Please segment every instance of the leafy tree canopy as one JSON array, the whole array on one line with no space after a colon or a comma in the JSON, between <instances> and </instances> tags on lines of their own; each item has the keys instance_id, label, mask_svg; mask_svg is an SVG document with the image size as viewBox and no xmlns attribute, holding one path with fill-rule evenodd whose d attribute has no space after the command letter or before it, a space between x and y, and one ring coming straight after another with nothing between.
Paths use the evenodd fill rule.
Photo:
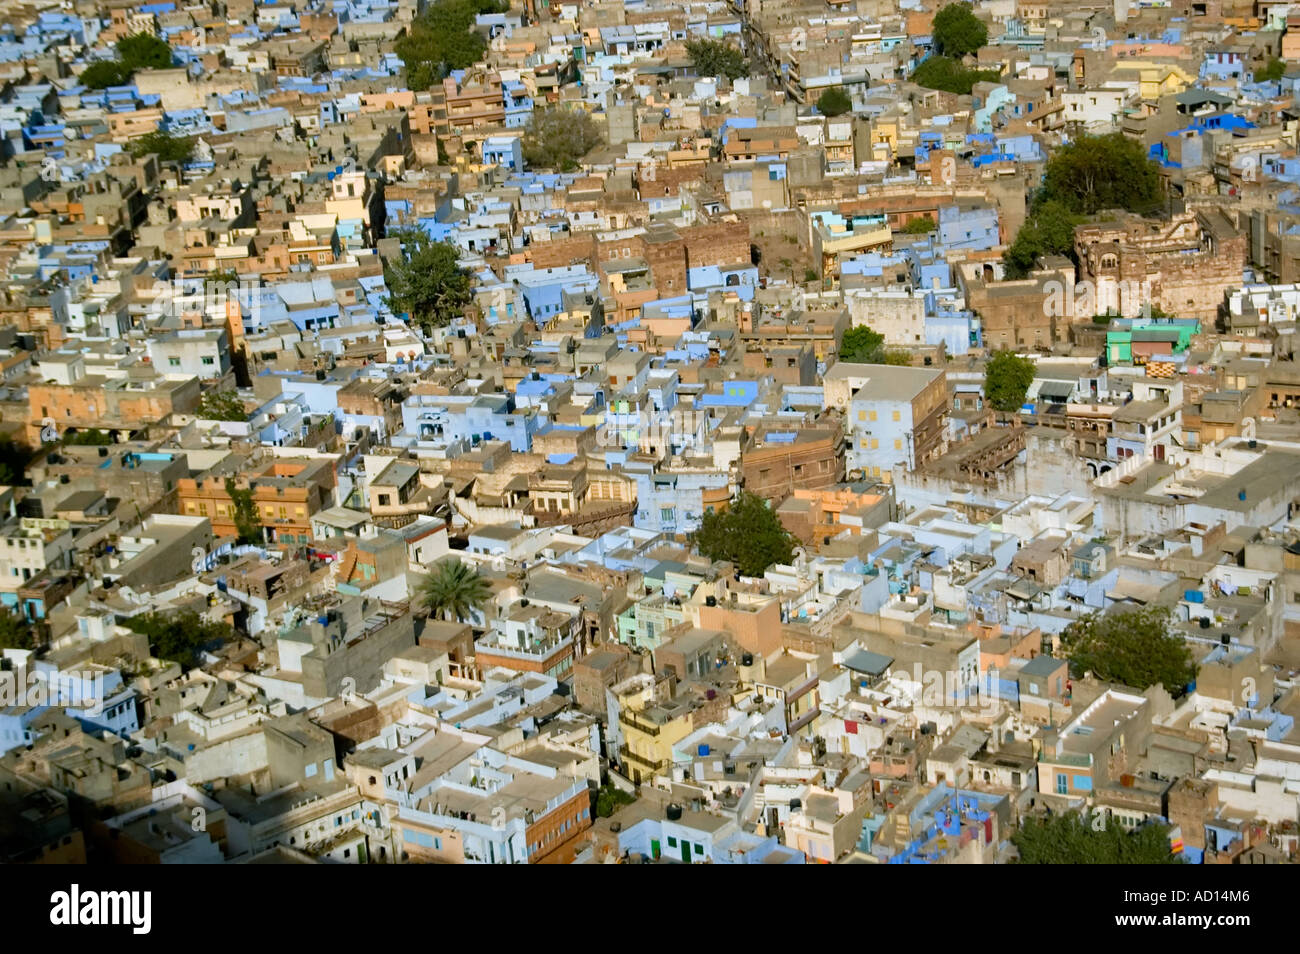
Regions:
<instances>
[{"instance_id":1,"label":"leafy tree canopy","mask_svg":"<svg viewBox=\"0 0 1300 954\"><path fill-rule=\"evenodd\" d=\"M1285 75L1286 67L1286 63L1281 59L1274 57L1268 63L1265 67L1256 73L1254 77L1257 82L1277 82Z\"/></svg>"},{"instance_id":2,"label":"leafy tree canopy","mask_svg":"<svg viewBox=\"0 0 1300 954\"><path fill-rule=\"evenodd\" d=\"M239 543L252 545L261 543L263 539L262 527L259 513L252 489L239 487L232 475L225 479L224 487L233 504L232 518L235 525Z\"/></svg>"},{"instance_id":3,"label":"leafy tree canopy","mask_svg":"<svg viewBox=\"0 0 1300 954\"><path fill-rule=\"evenodd\" d=\"M110 61L99 61L88 66L80 75L80 81L90 89L101 89L128 84L136 71L144 69L168 68L173 65L172 50L166 42L150 34L142 32L125 37L116 44L116 58Z\"/></svg>"},{"instance_id":4,"label":"leafy tree canopy","mask_svg":"<svg viewBox=\"0 0 1300 954\"><path fill-rule=\"evenodd\" d=\"M1159 683L1175 697L1184 694L1188 685L1195 679L1197 671L1191 652L1184 640L1169 629L1170 610L1162 605L1101 614L1093 613L1069 625L1062 634L1062 642L1073 669L1079 673L1090 672L1103 681L1114 682L1142 690Z\"/></svg>"},{"instance_id":5,"label":"leafy tree canopy","mask_svg":"<svg viewBox=\"0 0 1300 954\"><path fill-rule=\"evenodd\" d=\"M932 55L923 61L913 73L912 80L922 87L944 91L959 95L969 95L977 82L997 82L1002 74L997 70L983 70L969 69L958 60L942 55Z\"/></svg>"},{"instance_id":6,"label":"leafy tree canopy","mask_svg":"<svg viewBox=\"0 0 1300 954\"><path fill-rule=\"evenodd\" d=\"M420 581L418 589L420 599L428 609L430 616L464 621L487 603L491 591L487 580L473 567L456 559L448 559L438 564Z\"/></svg>"},{"instance_id":7,"label":"leafy tree canopy","mask_svg":"<svg viewBox=\"0 0 1300 954\"><path fill-rule=\"evenodd\" d=\"M841 340L838 356L840 361L852 363L885 363L884 336L873 331L869 326L860 325L846 330Z\"/></svg>"},{"instance_id":8,"label":"leafy tree canopy","mask_svg":"<svg viewBox=\"0 0 1300 954\"><path fill-rule=\"evenodd\" d=\"M1024 403L1027 391L1034 378L1036 366L1032 359L1021 357L1009 351L996 351L986 362L984 391L986 399L998 410L1008 413L1018 411Z\"/></svg>"},{"instance_id":9,"label":"leafy tree canopy","mask_svg":"<svg viewBox=\"0 0 1300 954\"><path fill-rule=\"evenodd\" d=\"M137 137L130 144L130 153L138 158L151 154L157 154L161 162L186 162L193 156L194 137L175 136L161 130L156 130Z\"/></svg>"},{"instance_id":10,"label":"leafy tree canopy","mask_svg":"<svg viewBox=\"0 0 1300 954\"><path fill-rule=\"evenodd\" d=\"M35 628L20 616L7 608L0 606L0 649L35 649Z\"/></svg>"},{"instance_id":11,"label":"leafy tree canopy","mask_svg":"<svg viewBox=\"0 0 1300 954\"><path fill-rule=\"evenodd\" d=\"M199 418L209 420L243 422L249 418L242 401L235 390L218 391L208 390L201 395L195 414Z\"/></svg>"},{"instance_id":12,"label":"leafy tree canopy","mask_svg":"<svg viewBox=\"0 0 1300 954\"><path fill-rule=\"evenodd\" d=\"M724 76L732 81L749 74L749 66L742 52L735 47L723 41L710 39L687 40L686 51L698 75L711 77Z\"/></svg>"},{"instance_id":13,"label":"leafy tree canopy","mask_svg":"<svg viewBox=\"0 0 1300 954\"><path fill-rule=\"evenodd\" d=\"M611 784L607 784L598 790L596 812L598 817L606 818L611 817L621 806L636 802L636 797L621 790Z\"/></svg>"},{"instance_id":14,"label":"leafy tree canopy","mask_svg":"<svg viewBox=\"0 0 1300 954\"><path fill-rule=\"evenodd\" d=\"M848 112L852 109L852 100L849 94L841 87L832 87L821 94L816 103L818 111L825 116L832 117L838 116Z\"/></svg>"},{"instance_id":15,"label":"leafy tree canopy","mask_svg":"<svg viewBox=\"0 0 1300 954\"><path fill-rule=\"evenodd\" d=\"M693 540L699 551L711 560L731 562L743 576L757 577L774 564L788 564L793 558L794 540L781 524L775 513L763 499L743 491L727 510L706 513Z\"/></svg>"},{"instance_id":16,"label":"leafy tree canopy","mask_svg":"<svg viewBox=\"0 0 1300 954\"><path fill-rule=\"evenodd\" d=\"M1130 832L1112 822L1095 826L1086 821L1076 812L1051 816L1046 819L1028 818L1011 838L1019 852L1021 864L1175 864L1181 861L1171 853L1168 826L1161 824L1147 824Z\"/></svg>"},{"instance_id":17,"label":"leafy tree canopy","mask_svg":"<svg viewBox=\"0 0 1300 954\"><path fill-rule=\"evenodd\" d=\"M931 216L926 215L921 217L910 220L904 227L902 231L906 234L926 234L933 231L937 228L937 224Z\"/></svg>"},{"instance_id":18,"label":"leafy tree canopy","mask_svg":"<svg viewBox=\"0 0 1300 954\"><path fill-rule=\"evenodd\" d=\"M26 483L25 469L34 456L33 451L25 445L17 443L10 436L0 436L0 486L14 486Z\"/></svg>"},{"instance_id":19,"label":"leafy tree canopy","mask_svg":"<svg viewBox=\"0 0 1300 954\"><path fill-rule=\"evenodd\" d=\"M1057 199L1039 200L1018 231L1015 239L1004 253L1003 258L1008 278L1017 279L1027 276L1044 256L1054 253L1074 258L1074 228L1083 219Z\"/></svg>"},{"instance_id":20,"label":"leafy tree canopy","mask_svg":"<svg viewBox=\"0 0 1300 954\"><path fill-rule=\"evenodd\" d=\"M470 273L459 265L459 250L448 242L433 242L425 232L416 228L401 228L389 233L401 241L403 253L401 257L388 262L385 272L386 283L389 291L388 305L394 312L409 314L414 322L424 327L443 327L462 315L473 299Z\"/></svg>"},{"instance_id":21,"label":"leafy tree canopy","mask_svg":"<svg viewBox=\"0 0 1300 954\"><path fill-rule=\"evenodd\" d=\"M119 60L103 60L91 64L84 69L79 77L81 83L88 88L99 90L125 85L130 81L131 73Z\"/></svg>"},{"instance_id":22,"label":"leafy tree canopy","mask_svg":"<svg viewBox=\"0 0 1300 954\"><path fill-rule=\"evenodd\" d=\"M508 4L490 0L439 0L427 8L395 46L395 51L406 67L408 88L425 91L440 82L453 70L466 69L483 59L487 46L485 38L474 29L476 15L508 10Z\"/></svg>"},{"instance_id":23,"label":"leafy tree canopy","mask_svg":"<svg viewBox=\"0 0 1300 954\"><path fill-rule=\"evenodd\" d=\"M957 2L946 5L935 15L932 26L932 34L936 51L943 56L959 58L976 52L987 43L988 38L986 25L976 17L967 3Z\"/></svg>"},{"instance_id":24,"label":"leafy tree canopy","mask_svg":"<svg viewBox=\"0 0 1300 954\"><path fill-rule=\"evenodd\" d=\"M164 40L150 34L142 32L125 37L117 43L116 50L118 58L130 72L142 69L161 69L170 68L173 64L172 50Z\"/></svg>"},{"instance_id":25,"label":"leafy tree canopy","mask_svg":"<svg viewBox=\"0 0 1300 954\"><path fill-rule=\"evenodd\" d=\"M1057 149L1047 164L1040 201L1056 201L1072 213L1090 215L1104 209L1121 209L1142 214L1154 212L1161 204L1161 187L1158 167L1147 155L1142 144L1120 133L1112 133L1100 136L1085 135Z\"/></svg>"},{"instance_id":26,"label":"leafy tree canopy","mask_svg":"<svg viewBox=\"0 0 1300 954\"><path fill-rule=\"evenodd\" d=\"M63 441L64 445L81 446L105 446L113 444L114 440L111 433L98 429L92 429L65 434Z\"/></svg>"},{"instance_id":27,"label":"leafy tree canopy","mask_svg":"<svg viewBox=\"0 0 1300 954\"><path fill-rule=\"evenodd\" d=\"M133 631L148 636L152 653L159 659L174 661L186 667L194 667L200 660L201 651L216 647L234 636L230 625L208 621L192 610L176 613L152 612L124 619L121 623Z\"/></svg>"},{"instance_id":28,"label":"leafy tree canopy","mask_svg":"<svg viewBox=\"0 0 1300 954\"><path fill-rule=\"evenodd\" d=\"M577 168L580 159L603 142L596 120L585 110L560 107L550 107L534 114L522 141L523 156L529 167L553 169L567 171Z\"/></svg>"}]
</instances>

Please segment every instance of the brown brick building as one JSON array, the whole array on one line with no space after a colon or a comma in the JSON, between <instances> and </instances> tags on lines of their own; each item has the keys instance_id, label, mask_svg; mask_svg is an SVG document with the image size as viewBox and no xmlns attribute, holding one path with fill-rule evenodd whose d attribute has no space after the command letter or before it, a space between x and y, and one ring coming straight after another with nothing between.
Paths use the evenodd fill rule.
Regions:
<instances>
[{"instance_id":1,"label":"brown brick building","mask_svg":"<svg viewBox=\"0 0 1300 954\"><path fill-rule=\"evenodd\" d=\"M795 429L774 426L749 432L741 453L739 468L740 484L747 491L763 498L775 506L796 490L815 490L829 487L842 480L844 473L844 444L839 427L824 426L816 428Z\"/></svg>"}]
</instances>

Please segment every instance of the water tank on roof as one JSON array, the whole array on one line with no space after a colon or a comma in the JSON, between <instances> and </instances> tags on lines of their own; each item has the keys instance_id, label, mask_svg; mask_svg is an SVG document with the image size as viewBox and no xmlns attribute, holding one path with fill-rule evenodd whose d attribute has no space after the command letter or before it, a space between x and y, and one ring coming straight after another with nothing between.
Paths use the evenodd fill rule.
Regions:
<instances>
[{"instance_id":1,"label":"water tank on roof","mask_svg":"<svg viewBox=\"0 0 1300 954\"><path fill-rule=\"evenodd\" d=\"M674 803L670 803L666 808L666 818L671 821L677 821L681 819L683 811L681 805Z\"/></svg>"},{"instance_id":2,"label":"water tank on roof","mask_svg":"<svg viewBox=\"0 0 1300 954\"><path fill-rule=\"evenodd\" d=\"M698 747L698 755L702 757L710 755L710 746L707 744L700 744Z\"/></svg>"}]
</instances>

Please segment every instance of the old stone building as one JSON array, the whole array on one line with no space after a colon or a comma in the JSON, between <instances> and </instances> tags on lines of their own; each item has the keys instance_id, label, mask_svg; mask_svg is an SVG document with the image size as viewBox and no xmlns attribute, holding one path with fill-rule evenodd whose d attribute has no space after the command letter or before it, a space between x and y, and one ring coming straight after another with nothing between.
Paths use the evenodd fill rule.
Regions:
<instances>
[{"instance_id":1,"label":"old stone building","mask_svg":"<svg viewBox=\"0 0 1300 954\"><path fill-rule=\"evenodd\" d=\"M1227 289L1241 284L1243 267L1247 264L1247 238L1225 212L1216 208L1178 214L1165 221L1118 213L1112 220L1077 226L1074 244L1079 265L1079 281L1092 283L1099 313L1106 313L1108 304L1125 317L1138 317L1147 301L1169 314L1213 322Z\"/></svg>"}]
</instances>

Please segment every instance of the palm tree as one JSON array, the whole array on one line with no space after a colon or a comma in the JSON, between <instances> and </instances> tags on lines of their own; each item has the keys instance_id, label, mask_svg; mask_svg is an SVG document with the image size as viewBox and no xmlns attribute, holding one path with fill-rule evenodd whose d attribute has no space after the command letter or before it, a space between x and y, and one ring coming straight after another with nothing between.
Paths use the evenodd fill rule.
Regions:
<instances>
[{"instance_id":1,"label":"palm tree","mask_svg":"<svg viewBox=\"0 0 1300 954\"><path fill-rule=\"evenodd\" d=\"M475 611L481 609L490 597L490 588L487 580L474 568L456 559L441 562L423 578L418 587L419 596L428 609L429 615L451 620L463 621Z\"/></svg>"}]
</instances>

